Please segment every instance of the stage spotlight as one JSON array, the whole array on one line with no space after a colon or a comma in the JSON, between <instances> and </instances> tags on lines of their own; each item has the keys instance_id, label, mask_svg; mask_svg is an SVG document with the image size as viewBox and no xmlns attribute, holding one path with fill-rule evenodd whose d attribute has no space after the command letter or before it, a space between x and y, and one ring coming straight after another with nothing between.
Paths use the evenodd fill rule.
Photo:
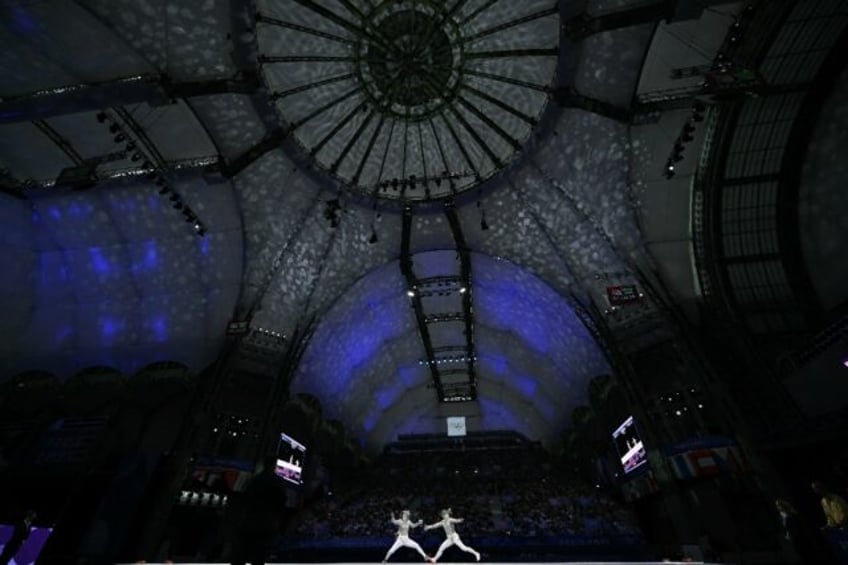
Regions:
<instances>
[{"instance_id":1,"label":"stage spotlight","mask_svg":"<svg viewBox=\"0 0 848 565\"><path fill-rule=\"evenodd\" d=\"M410 289L410 290L407 291L407 295L410 297L414 297L415 295L415 291Z\"/></svg>"}]
</instances>

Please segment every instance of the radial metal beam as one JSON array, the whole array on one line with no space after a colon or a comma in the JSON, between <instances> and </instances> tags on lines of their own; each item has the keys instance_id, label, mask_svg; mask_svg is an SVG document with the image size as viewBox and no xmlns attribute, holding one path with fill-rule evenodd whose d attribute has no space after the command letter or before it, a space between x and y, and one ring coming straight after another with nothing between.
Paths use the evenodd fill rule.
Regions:
<instances>
[{"instance_id":1,"label":"radial metal beam","mask_svg":"<svg viewBox=\"0 0 848 565\"><path fill-rule=\"evenodd\" d=\"M580 40L595 34L654 22L664 19L670 19L674 14L678 0L659 0L652 2L638 5L621 10L593 16L584 11L566 20L563 25L563 31L566 38L573 40Z\"/></svg>"},{"instance_id":2,"label":"radial metal beam","mask_svg":"<svg viewBox=\"0 0 848 565\"><path fill-rule=\"evenodd\" d=\"M327 56L317 55L277 56L271 56L261 55L258 60L261 64L278 63L307 62L353 62L357 59L351 56Z\"/></svg>"},{"instance_id":3,"label":"radial metal beam","mask_svg":"<svg viewBox=\"0 0 848 565\"><path fill-rule=\"evenodd\" d=\"M76 166L82 165L84 161L83 157L78 153L69 141L46 122L40 119L32 123L43 133L73 161Z\"/></svg>"},{"instance_id":4,"label":"radial metal beam","mask_svg":"<svg viewBox=\"0 0 848 565\"><path fill-rule=\"evenodd\" d=\"M563 32L566 38L573 40L580 40L594 34L662 21L682 21L698 19L705 9L713 5L725 4L727 0L648 0L633 4L623 9L593 14L588 13L588 0L580 2L572 0L567 8L572 17L564 17Z\"/></svg>"},{"instance_id":5,"label":"radial metal beam","mask_svg":"<svg viewBox=\"0 0 848 565\"><path fill-rule=\"evenodd\" d=\"M262 23L277 26L320 37L341 43L351 45L356 45L355 41L345 37L330 33L325 31L312 28L261 14L257 14L256 19L257 23Z\"/></svg>"},{"instance_id":6,"label":"radial metal beam","mask_svg":"<svg viewBox=\"0 0 848 565\"><path fill-rule=\"evenodd\" d=\"M488 28L468 37L464 42L472 42L482 37L503 31L512 27L518 26L531 21L556 14L558 13L559 8L555 5L550 8L538 11L519 18L514 19L492 27Z\"/></svg>"},{"instance_id":7,"label":"radial metal beam","mask_svg":"<svg viewBox=\"0 0 848 565\"><path fill-rule=\"evenodd\" d=\"M406 206L403 211L402 226L402 234L400 264L401 271L407 282L408 289L413 294L410 298L415 313L416 321L430 370L432 380L440 401L444 400L444 388L439 371L436 366L436 358L425 317L420 295L416 292L417 286L417 281L413 271L413 263L410 250L412 219L412 207Z\"/></svg>"},{"instance_id":8,"label":"radial metal beam","mask_svg":"<svg viewBox=\"0 0 848 565\"><path fill-rule=\"evenodd\" d=\"M503 75L473 70L474 69L465 69L464 71L466 74L514 85L543 92L549 92L550 90L549 86L530 82Z\"/></svg>"},{"instance_id":9,"label":"radial metal beam","mask_svg":"<svg viewBox=\"0 0 848 565\"><path fill-rule=\"evenodd\" d=\"M537 119L524 113L518 109L491 95L485 92L466 84L462 84L461 88L470 92L476 96L508 112L531 125L534 126L538 123Z\"/></svg>"},{"instance_id":10,"label":"radial metal beam","mask_svg":"<svg viewBox=\"0 0 848 565\"><path fill-rule=\"evenodd\" d=\"M385 122L385 116L381 116L379 121L367 144L366 149L358 165L355 173L352 178L352 183L358 183L360 177L365 166L376 143L376 141L382 129Z\"/></svg>"},{"instance_id":11,"label":"radial metal beam","mask_svg":"<svg viewBox=\"0 0 848 565\"><path fill-rule=\"evenodd\" d=\"M222 173L224 177L229 178L236 176L257 160L273 149L279 147L288 135L289 131L283 128L277 128L266 135L262 140L255 144L240 155L222 167Z\"/></svg>"},{"instance_id":12,"label":"radial metal beam","mask_svg":"<svg viewBox=\"0 0 848 565\"><path fill-rule=\"evenodd\" d=\"M577 108L588 111L613 120L623 123L630 123L632 116L630 109L617 106L611 103L582 95L570 88L558 88L553 93L554 100L562 107Z\"/></svg>"},{"instance_id":13,"label":"radial metal beam","mask_svg":"<svg viewBox=\"0 0 848 565\"><path fill-rule=\"evenodd\" d=\"M253 94L259 89L260 83L258 75L252 72L246 72L232 78L187 82L174 82L164 75L141 75L101 82L61 86L0 99L0 123L10 123L43 119L54 116L98 110L105 107L147 103L153 106L168 104L177 98L197 97L228 93Z\"/></svg>"},{"instance_id":14,"label":"radial metal beam","mask_svg":"<svg viewBox=\"0 0 848 565\"><path fill-rule=\"evenodd\" d=\"M497 50L470 52L466 54L466 58L470 59L491 58L507 58L530 57L556 57L560 51L556 46L551 48L537 48Z\"/></svg>"},{"instance_id":15,"label":"radial metal beam","mask_svg":"<svg viewBox=\"0 0 848 565\"><path fill-rule=\"evenodd\" d=\"M357 74L353 73L347 73L349 74L340 75L312 82L296 87L282 91L275 91L270 94L270 98L273 100L277 100L296 94L338 82L355 79Z\"/></svg>"},{"instance_id":16,"label":"radial metal beam","mask_svg":"<svg viewBox=\"0 0 848 565\"><path fill-rule=\"evenodd\" d=\"M460 22L460 25L463 26L468 22L474 19L478 15L486 10L494 4L500 0L487 0L486 4L483 4L477 8L473 11Z\"/></svg>"},{"instance_id":17,"label":"radial metal beam","mask_svg":"<svg viewBox=\"0 0 848 565\"><path fill-rule=\"evenodd\" d=\"M474 105L467 100L461 95L461 94L457 94L457 99L463 106L473 113L491 129L499 135L506 141L516 150L521 150L522 146L519 140L513 137L508 133L498 124L488 116L482 112Z\"/></svg>"},{"instance_id":18,"label":"radial metal beam","mask_svg":"<svg viewBox=\"0 0 848 565\"><path fill-rule=\"evenodd\" d=\"M460 275L462 288L466 289L462 294L463 320L465 325L466 351L468 375L472 399L476 399L476 355L474 335L474 320L472 296L473 290L471 283L471 266L470 255L460 222L456 212L454 202L450 199L445 202L445 214L449 224L460 259Z\"/></svg>"}]
</instances>

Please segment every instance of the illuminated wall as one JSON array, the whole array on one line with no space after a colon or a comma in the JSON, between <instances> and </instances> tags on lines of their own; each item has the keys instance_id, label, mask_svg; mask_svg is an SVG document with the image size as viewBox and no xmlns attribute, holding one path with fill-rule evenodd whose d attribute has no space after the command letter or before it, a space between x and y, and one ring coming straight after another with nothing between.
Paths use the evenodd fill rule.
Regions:
<instances>
[{"instance_id":1,"label":"illuminated wall","mask_svg":"<svg viewBox=\"0 0 848 565\"><path fill-rule=\"evenodd\" d=\"M473 254L472 263L480 403L472 409L458 405L438 405L427 368L419 362L425 357L404 282L396 261L382 266L357 282L326 314L313 336L292 384L292 391L314 394L323 404L326 417L341 419L352 433L363 438L368 447L377 448L402 433L443 433L445 415L454 411L470 413L469 430L515 429L535 439L548 440L570 421L572 408L586 402L586 385L593 376L611 371L603 354L567 301L540 280L508 261ZM454 261L455 251L428 253L437 260Z\"/></svg>"},{"instance_id":2,"label":"illuminated wall","mask_svg":"<svg viewBox=\"0 0 848 565\"><path fill-rule=\"evenodd\" d=\"M46 369L64 378L85 366L110 365L128 375L153 361L176 360L197 371L214 359L238 294L242 270L241 229L228 184L210 186L197 179L177 183L180 192L210 228L205 238L199 238L154 186L103 185L85 192L71 192L25 201L4 197L0 201L0 219L4 225L3 270L0 274L0 307L5 314L0 319L0 377L31 369Z\"/></svg>"}]
</instances>

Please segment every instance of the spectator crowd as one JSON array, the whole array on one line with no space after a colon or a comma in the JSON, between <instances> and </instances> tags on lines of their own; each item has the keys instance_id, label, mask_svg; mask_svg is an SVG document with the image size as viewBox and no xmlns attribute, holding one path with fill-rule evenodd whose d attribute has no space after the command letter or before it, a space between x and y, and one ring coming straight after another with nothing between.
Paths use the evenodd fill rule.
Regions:
<instances>
[{"instance_id":1,"label":"spectator crowd","mask_svg":"<svg viewBox=\"0 0 848 565\"><path fill-rule=\"evenodd\" d=\"M634 516L599 490L583 483L576 477L555 467L547 453L538 446L507 449L468 451L451 450L385 454L375 463L373 471L359 484L340 492L325 496L302 512L291 533L300 538L318 538L372 537L392 535L393 529L389 521L391 515L403 509L411 509L413 520L423 519L425 523L437 522L441 508L452 508L455 516L464 518L461 531L472 536L603 536L619 534L638 534Z\"/></svg>"}]
</instances>

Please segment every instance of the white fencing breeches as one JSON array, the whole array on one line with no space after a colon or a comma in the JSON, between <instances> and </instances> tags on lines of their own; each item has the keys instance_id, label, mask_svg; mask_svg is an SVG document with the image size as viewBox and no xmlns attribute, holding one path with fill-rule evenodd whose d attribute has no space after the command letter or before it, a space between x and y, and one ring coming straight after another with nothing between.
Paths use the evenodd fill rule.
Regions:
<instances>
[{"instance_id":1,"label":"white fencing breeches","mask_svg":"<svg viewBox=\"0 0 848 565\"><path fill-rule=\"evenodd\" d=\"M479 562L480 557L479 553L462 542L458 534L454 533L447 537L441 545L434 557L434 561L437 561L442 555L445 550L455 544L462 551L473 554Z\"/></svg>"},{"instance_id":2,"label":"white fencing breeches","mask_svg":"<svg viewBox=\"0 0 848 565\"><path fill-rule=\"evenodd\" d=\"M402 546L411 548L416 550L420 555L426 559L427 557L425 553L419 544L407 536L402 536L398 535L394 543L390 548L387 553L384 560L386 560Z\"/></svg>"}]
</instances>

